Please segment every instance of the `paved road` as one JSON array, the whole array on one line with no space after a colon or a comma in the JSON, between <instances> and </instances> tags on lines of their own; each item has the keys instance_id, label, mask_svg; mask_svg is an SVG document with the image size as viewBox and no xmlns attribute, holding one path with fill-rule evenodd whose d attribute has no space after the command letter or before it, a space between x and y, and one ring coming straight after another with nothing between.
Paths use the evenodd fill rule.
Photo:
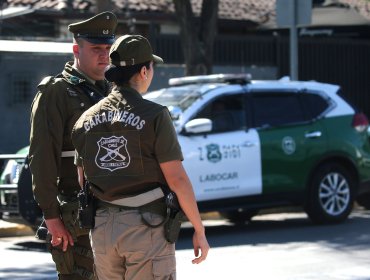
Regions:
<instances>
[{"instance_id":1,"label":"paved road","mask_svg":"<svg viewBox=\"0 0 370 280\"><path fill-rule=\"evenodd\" d=\"M279 214L258 216L252 223L242 226L234 226L223 220L207 220L207 235L212 248L208 259L205 263L198 265L191 265L193 254L191 247L191 241L192 229L185 227L181 232L180 240L177 245L177 258L178 280L199 279L241 279L307 280L370 280L370 211L355 211L346 223L327 226L316 226L311 224L305 214ZM35 241L32 236L11 238L0 238L0 279L35 280L56 279L50 257L43 249L44 244Z\"/></svg>"}]
</instances>

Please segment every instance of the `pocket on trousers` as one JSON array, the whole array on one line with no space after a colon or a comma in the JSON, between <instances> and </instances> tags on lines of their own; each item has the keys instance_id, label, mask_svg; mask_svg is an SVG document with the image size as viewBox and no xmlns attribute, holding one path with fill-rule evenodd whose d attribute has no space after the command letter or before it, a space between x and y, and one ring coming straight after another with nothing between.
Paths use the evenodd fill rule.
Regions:
<instances>
[{"instance_id":1,"label":"pocket on trousers","mask_svg":"<svg viewBox=\"0 0 370 280\"><path fill-rule=\"evenodd\" d=\"M169 280L176 280L176 262L175 255L167 255L165 256L160 256L153 259L153 273L154 279Z\"/></svg>"},{"instance_id":2,"label":"pocket on trousers","mask_svg":"<svg viewBox=\"0 0 370 280\"><path fill-rule=\"evenodd\" d=\"M95 220L95 226L93 230L91 230L91 242L93 252L97 254L104 254L106 253L105 242L105 229L108 217L108 215L107 210L103 209L105 210L97 210Z\"/></svg>"},{"instance_id":3,"label":"pocket on trousers","mask_svg":"<svg viewBox=\"0 0 370 280\"><path fill-rule=\"evenodd\" d=\"M56 248L52 248L51 250L52 258L56 266L56 270L61 274L71 274L73 273L74 265L74 260L72 251L71 247L68 247L66 252L64 252L60 249Z\"/></svg>"}]
</instances>

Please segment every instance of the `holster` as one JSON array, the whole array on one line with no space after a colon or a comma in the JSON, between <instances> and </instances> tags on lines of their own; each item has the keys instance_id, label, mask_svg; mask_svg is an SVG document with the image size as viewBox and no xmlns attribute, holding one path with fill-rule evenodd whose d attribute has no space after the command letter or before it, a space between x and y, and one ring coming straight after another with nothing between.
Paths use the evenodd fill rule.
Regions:
<instances>
[{"instance_id":1,"label":"holster","mask_svg":"<svg viewBox=\"0 0 370 280\"><path fill-rule=\"evenodd\" d=\"M175 193L171 191L166 196L166 202L168 215L168 219L164 226L165 228L165 237L168 242L173 243L177 241L180 231L182 222L186 221L186 216L182 210L179 204L177 197Z\"/></svg>"},{"instance_id":2,"label":"holster","mask_svg":"<svg viewBox=\"0 0 370 280\"><path fill-rule=\"evenodd\" d=\"M142 216L142 220L147 226L155 228L164 225L165 233L165 238L168 242L173 243L178 239L179 234L181 227L182 222L186 221L186 216L182 210L179 204L177 197L175 193L170 190L165 197L165 202L166 212L164 220L158 224L151 224L145 220L144 216ZM147 212L145 211L154 212L152 207L148 207L148 204L143 206L139 207L140 212Z\"/></svg>"},{"instance_id":3,"label":"holster","mask_svg":"<svg viewBox=\"0 0 370 280\"><path fill-rule=\"evenodd\" d=\"M84 186L80 191L78 195L79 206L78 209L78 216L79 224L80 228L85 229L93 229L95 225L96 203L96 201L93 194L90 190L89 187L89 183L86 181Z\"/></svg>"}]
</instances>

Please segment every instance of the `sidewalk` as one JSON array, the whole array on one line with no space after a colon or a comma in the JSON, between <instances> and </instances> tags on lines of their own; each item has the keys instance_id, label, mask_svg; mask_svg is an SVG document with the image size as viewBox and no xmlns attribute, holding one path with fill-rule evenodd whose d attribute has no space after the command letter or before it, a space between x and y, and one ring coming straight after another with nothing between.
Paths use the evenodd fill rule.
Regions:
<instances>
[{"instance_id":1,"label":"sidewalk","mask_svg":"<svg viewBox=\"0 0 370 280\"><path fill-rule=\"evenodd\" d=\"M25 236L30 235L34 235L34 231L29 227L27 226L14 223L10 223L2 220L0 220L0 238L3 237Z\"/></svg>"}]
</instances>

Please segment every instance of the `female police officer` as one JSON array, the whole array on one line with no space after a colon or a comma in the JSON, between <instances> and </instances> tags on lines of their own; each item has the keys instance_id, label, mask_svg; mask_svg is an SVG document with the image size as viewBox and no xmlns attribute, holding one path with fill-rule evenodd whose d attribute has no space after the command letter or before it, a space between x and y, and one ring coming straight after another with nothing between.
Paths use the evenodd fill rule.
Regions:
<instances>
[{"instance_id":1,"label":"female police officer","mask_svg":"<svg viewBox=\"0 0 370 280\"><path fill-rule=\"evenodd\" d=\"M176 193L181 207L195 230L193 238L194 252L196 257L192 262L196 264L206 259L209 248L191 184L181 162L183 158L177 138L168 110L163 106L144 99L141 95L148 90L154 74L153 63L164 63L160 57L153 55L151 47L147 39L139 35L125 35L116 40L110 51L110 65L105 74L106 78L114 83L114 88L108 96L84 113L75 125L72 134L72 140L78 154L76 158L81 186L83 175L91 184L91 188L98 201L98 208L95 220L95 227L91 232L91 239L96 269L99 279L176 279L175 250L174 244L166 241L163 226L152 227L147 224L157 224L164 218L154 212L146 214L144 223L142 209L149 205L163 205L164 195L162 186L167 186Z\"/></svg>"}]
</instances>

